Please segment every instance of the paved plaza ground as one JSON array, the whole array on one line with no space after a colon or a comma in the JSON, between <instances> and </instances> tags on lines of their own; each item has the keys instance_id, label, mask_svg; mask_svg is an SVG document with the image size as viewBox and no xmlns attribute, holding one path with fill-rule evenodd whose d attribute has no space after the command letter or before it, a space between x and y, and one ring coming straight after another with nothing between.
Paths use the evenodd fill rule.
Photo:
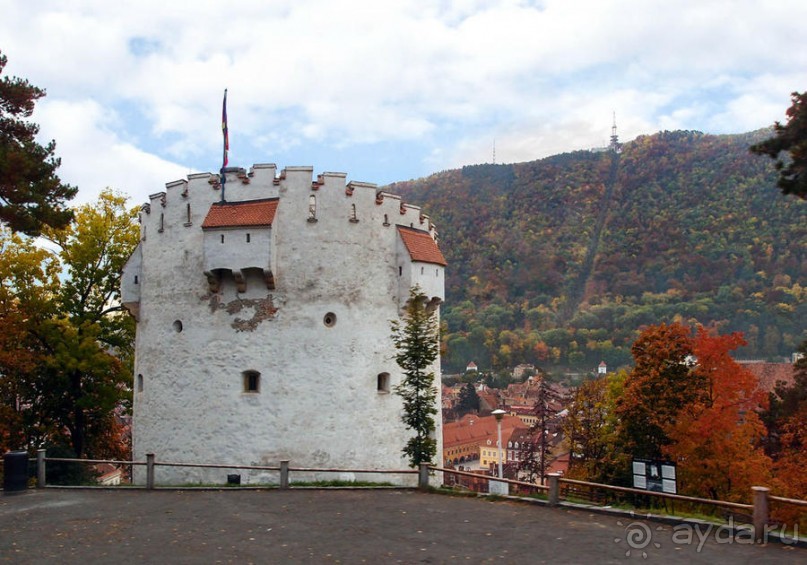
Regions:
<instances>
[{"instance_id":1,"label":"paved plaza ground","mask_svg":"<svg viewBox=\"0 0 807 565\"><path fill-rule=\"evenodd\" d=\"M654 562L658 563L807 564L807 549L779 543L749 546L726 531L699 532L686 544L686 531L673 526L581 510L471 497L458 497L408 490L236 490L206 491L160 490L71 490L47 488L14 495L0 495L0 562L23 563L301 563L498 563L506 564Z\"/></svg>"}]
</instances>

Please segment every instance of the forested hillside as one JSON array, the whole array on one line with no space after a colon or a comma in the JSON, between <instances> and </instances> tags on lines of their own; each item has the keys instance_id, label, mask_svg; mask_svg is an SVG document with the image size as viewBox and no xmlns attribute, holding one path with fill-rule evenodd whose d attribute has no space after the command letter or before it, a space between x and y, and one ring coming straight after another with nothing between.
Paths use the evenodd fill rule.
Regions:
<instances>
[{"instance_id":1,"label":"forested hillside","mask_svg":"<svg viewBox=\"0 0 807 565\"><path fill-rule=\"evenodd\" d=\"M771 160L749 154L748 145L769 135L769 130L734 136L713 136L685 130L640 137L624 145L621 152L574 152L527 163L471 166L389 186L389 190L422 207L437 225L442 249L448 261L447 300L442 310L447 327L444 371L461 371L471 359L484 368L503 368L523 362L591 370L603 359L611 369L630 362L629 348L643 325L674 321L719 326L721 333L742 330L749 344L738 352L742 357L778 359L789 355L807 335L807 202L780 194Z\"/></svg>"}]
</instances>

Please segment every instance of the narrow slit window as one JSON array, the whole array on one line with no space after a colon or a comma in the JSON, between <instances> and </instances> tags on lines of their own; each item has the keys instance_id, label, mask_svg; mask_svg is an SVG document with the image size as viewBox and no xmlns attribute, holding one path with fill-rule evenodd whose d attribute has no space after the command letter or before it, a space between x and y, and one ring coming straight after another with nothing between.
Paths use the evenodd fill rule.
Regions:
<instances>
[{"instance_id":1,"label":"narrow slit window","mask_svg":"<svg viewBox=\"0 0 807 565\"><path fill-rule=\"evenodd\" d=\"M224 234L221 234L220 237L220 241L223 245L225 237Z\"/></svg>"},{"instance_id":2,"label":"narrow slit window","mask_svg":"<svg viewBox=\"0 0 807 565\"><path fill-rule=\"evenodd\" d=\"M186 224L187 226L191 225L191 204L187 202L186 209Z\"/></svg>"},{"instance_id":3,"label":"narrow slit window","mask_svg":"<svg viewBox=\"0 0 807 565\"><path fill-rule=\"evenodd\" d=\"M352 223L357 223L358 221L356 207L355 203L352 203L351 206L350 219L348 220Z\"/></svg>"},{"instance_id":4,"label":"narrow slit window","mask_svg":"<svg viewBox=\"0 0 807 565\"><path fill-rule=\"evenodd\" d=\"M308 219L309 222L317 222L317 209L316 196L311 194L309 198Z\"/></svg>"},{"instance_id":5,"label":"narrow slit window","mask_svg":"<svg viewBox=\"0 0 807 565\"><path fill-rule=\"evenodd\" d=\"M161 213L160 216L159 232L162 233L164 230L164 213Z\"/></svg>"},{"instance_id":6,"label":"narrow slit window","mask_svg":"<svg viewBox=\"0 0 807 565\"><path fill-rule=\"evenodd\" d=\"M251 237L249 233L247 233L246 236L246 242L249 243L250 243L251 239Z\"/></svg>"},{"instance_id":7,"label":"narrow slit window","mask_svg":"<svg viewBox=\"0 0 807 565\"><path fill-rule=\"evenodd\" d=\"M138 374L136 380L136 389L138 393L139 393L143 392L144 388L144 381L143 376L142 374Z\"/></svg>"}]
</instances>

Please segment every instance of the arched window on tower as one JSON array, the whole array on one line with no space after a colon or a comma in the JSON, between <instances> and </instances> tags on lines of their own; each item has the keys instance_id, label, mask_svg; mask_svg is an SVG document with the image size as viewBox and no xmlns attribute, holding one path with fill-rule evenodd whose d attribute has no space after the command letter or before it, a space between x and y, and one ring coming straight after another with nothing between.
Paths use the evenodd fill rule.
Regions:
<instances>
[{"instance_id":1,"label":"arched window on tower","mask_svg":"<svg viewBox=\"0 0 807 565\"><path fill-rule=\"evenodd\" d=\"M387 372L382 372L377 375L377 392L383 394L388 394L390 391L390 374Z\"/></svg>"}]
</instances>

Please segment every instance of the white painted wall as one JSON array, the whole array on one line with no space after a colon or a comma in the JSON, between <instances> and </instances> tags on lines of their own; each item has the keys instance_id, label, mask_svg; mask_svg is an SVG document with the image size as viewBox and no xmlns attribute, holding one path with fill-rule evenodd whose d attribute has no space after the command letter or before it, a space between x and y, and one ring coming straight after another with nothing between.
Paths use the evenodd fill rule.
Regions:
<instances>
[{"instance_id":1,"label":"white painted wall","mask_svg":"<svg viewBox=\"0 0 807 565\"><path fill-rule=\"evenodd\" d=\"M271 228L253 227L249 228L209 229L204 232L204 270L222 269L239 270L237 269L256 268L266 270L271 270L271 262L273 243L272 232Z\"/></svg>"}]
</instances>

